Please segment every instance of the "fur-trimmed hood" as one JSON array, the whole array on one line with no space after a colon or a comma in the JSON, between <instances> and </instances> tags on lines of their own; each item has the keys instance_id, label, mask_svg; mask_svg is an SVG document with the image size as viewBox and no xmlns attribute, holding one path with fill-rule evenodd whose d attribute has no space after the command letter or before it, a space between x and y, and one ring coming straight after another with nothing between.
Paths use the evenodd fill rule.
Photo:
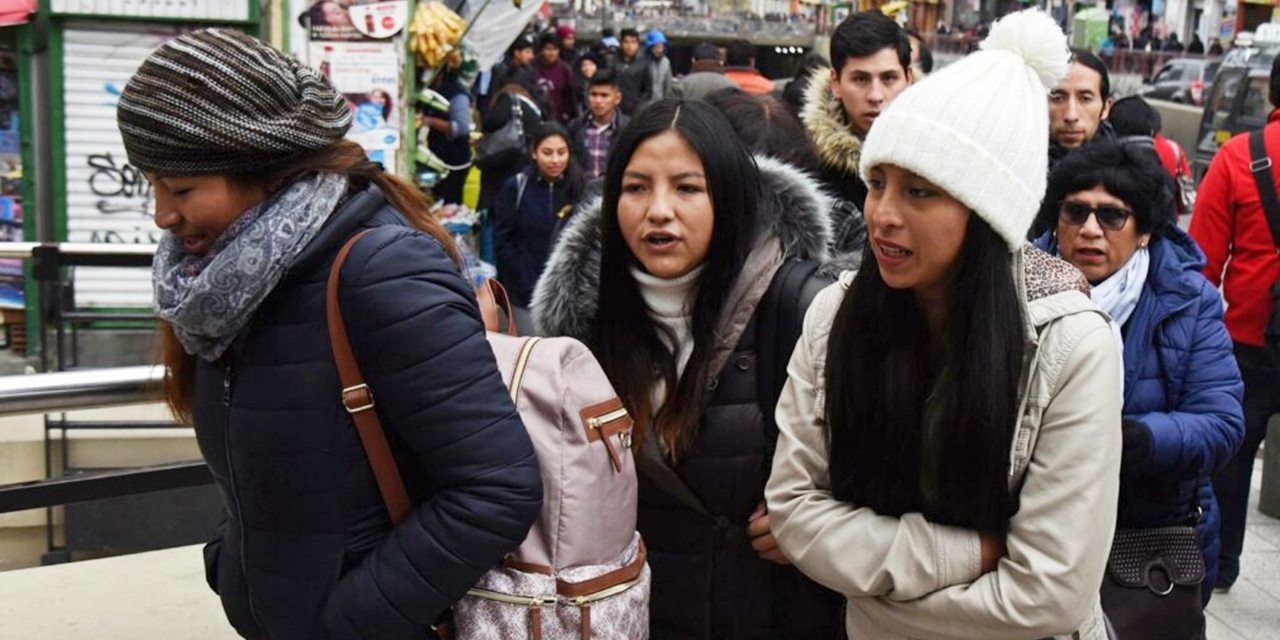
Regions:
<instances>
[{"instance_id":1,"label":"fur-trimmed hood","mask_svg":"<svg viewBox=\"0 0 1280 640\"><path fill-rule=\"evenodd\" d=\"M597 312L601 242L601 217L602 198L597 195L580 204L560 235L533 293L531 307L538 335L585 337ZM830 213L834 204L812 175L789 164L764 156L756 156L755 160L760 172L762 198L758 213L762 234L776 236L784 257L816 260L830 264L833 233ZM852 262L847 256L841 263Z\"/></svg>"},{"instance_id":2,"label":"fur-trimmed hood","mask_svg":"<svg viewBox=\"0 0 1280 640\"><path fill-rule=\"evenodd\" d=\"M862 141L852 133L842 104L831 92L831 69L820 66L811 73L805 96L805 103L800 117L816 146L822 161L826 166L838 169L850 176L858 176Z\"/></svg>"}]
</instances>

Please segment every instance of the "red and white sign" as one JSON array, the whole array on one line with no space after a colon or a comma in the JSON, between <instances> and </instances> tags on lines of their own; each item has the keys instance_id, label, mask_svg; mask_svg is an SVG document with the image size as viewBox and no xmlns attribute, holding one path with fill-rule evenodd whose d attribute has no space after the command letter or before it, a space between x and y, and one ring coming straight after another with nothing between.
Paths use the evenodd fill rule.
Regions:
<instances>
[{"instance_id":1,"label":"red and white sign","mask_svg":"<svg viewBox=\"0 0 1280 640\"><path fill-rule=\"evenodd\" d=\"M353 26L362 34L369 37L379 39L389 38L400 32L406 25L408 18L408 2L404 0L350 6L348 9Z\"/></svg>"}]
</instances>

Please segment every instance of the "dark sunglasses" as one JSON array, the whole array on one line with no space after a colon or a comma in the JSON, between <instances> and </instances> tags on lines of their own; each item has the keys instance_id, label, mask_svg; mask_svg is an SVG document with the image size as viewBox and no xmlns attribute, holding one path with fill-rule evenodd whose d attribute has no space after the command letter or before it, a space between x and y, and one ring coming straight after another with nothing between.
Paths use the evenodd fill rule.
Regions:
<instances>
[{"instance_id":1,"label":"dark sunglasses","mask_svg":"<svg viewBox=\"0 0 1280 640\"><path fill-rule=\"evenodd\" d=\"M1086 223L1090 215L1096 215L1099 225L1105 229L1113 231L1117 231L1122 229L1133 212L1124 208L1106 205L1097 207L1092 207L1083 203L1071 201L1063 201L1060 205L1060 220L1075 227Z\"/></svg>"}]
</instances>

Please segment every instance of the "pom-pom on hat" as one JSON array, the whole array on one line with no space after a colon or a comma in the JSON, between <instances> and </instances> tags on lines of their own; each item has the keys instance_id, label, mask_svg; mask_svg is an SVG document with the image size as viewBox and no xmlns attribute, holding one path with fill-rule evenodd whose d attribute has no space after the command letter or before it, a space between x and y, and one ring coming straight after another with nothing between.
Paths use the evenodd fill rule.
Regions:
<instances>
[{"instance_id":1,"label":"pom-pom on hat","mask_svg":"<svg viewBox=\"0 0 1280 640\"><path fill-rule=\"evenodd\" d=\"M147 58L122 91L117 111L118 122L130 164L141 171L164 176L179 176L244 173L277 168L306 153L326 147L343 138L353 118L346 101L323 75L259 40L235 30L212 28L189 33L168 41Z\"/></svg>"},{"instance_id":2,"label":"pom-pom on hat","mask_svg":"<svg viewBox=\"0 0 1280 640\"><path fill-rule=\"evenodd\" d=\"M997 21L978 51L937 72L906 90L876 119L862 147L859 170L864 180L875 165L890 164L920 175L972 209L1003 237L1012 252L1023 246L1046 187L1048 140L1048 94L1068 73L1070 56L1065 35L1051 17L1038 10L1025 10Z\"/></svg>"}]
</instances>

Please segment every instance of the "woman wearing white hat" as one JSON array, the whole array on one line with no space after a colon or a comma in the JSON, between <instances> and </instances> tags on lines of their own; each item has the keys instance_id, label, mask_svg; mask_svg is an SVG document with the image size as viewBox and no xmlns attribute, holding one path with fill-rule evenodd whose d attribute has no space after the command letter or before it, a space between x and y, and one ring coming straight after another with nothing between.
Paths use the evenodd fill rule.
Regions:
<instances>
[{"instance_id":1,"label":"woman wearing white hat","mask_svg":"<svg viewBox=\"0 0 1280 640\"><path fill-rule=\"evenodd\" d=\"M1022 12L998 21L981 50L905 91L879 119L866 140L859 167L870 191L865 212L871 246L858 273L847 273L814 300L776 413L780 434L767 496L774 534L784 555L814 580L847 596L847 632L852 639L916 638L1025 639L1066 636L1084 640L1106 638L1098 594L1114 527L1120 455L1119 355L1104 313L1089 300L1087 281L1071 266L1023 243L1045 187L1047 94L1069 68L1065 36L1043 12Z\"/></svg>"}]
</instances>

